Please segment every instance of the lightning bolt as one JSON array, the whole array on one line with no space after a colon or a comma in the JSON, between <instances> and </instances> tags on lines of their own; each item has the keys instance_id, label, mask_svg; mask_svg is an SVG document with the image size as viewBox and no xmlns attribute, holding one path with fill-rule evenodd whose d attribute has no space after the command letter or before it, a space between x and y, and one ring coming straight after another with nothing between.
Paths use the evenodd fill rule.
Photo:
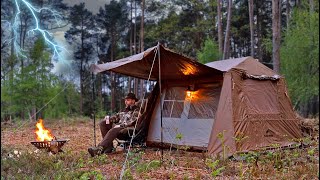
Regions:
<instances>
[{"instance_id":1,"label":"lightning bolt","mask_svg":"<svg viewBox=\"0 0 320 180\"><path fill-rule=\"evenodd\" d=\"M51 40L54 34L40 27L39 19L38 19L37 15L44 11L47 11L54 17L55 21L58 25L60 27L61 22L59 19L63 18L62 17L58 12L47 7L39 8L34 7L32 4L25 0L15 0L16 11L17 11L15 15L13 24L12 24L8 21L4 20L0 21L2 22L8 26L13 31L13 35L12 39L7 40L11 42L13 40L15 52L17 56L19 55L26 58L28 57L24 54L25 50L21 48L21 47L18 42L18 35L19 37L18 28L21 23L22 23L20 18L19 16L21 13L21 7L23 4L26 8L27 6L27 11L32 14L32 18L35 24L33 29L27 31L27 34L30 38L32 33L33 36L37 32L41 35L46 43L53 49L53 53L52 60L56 59L54 58L60 59L62 58L60 54L61 51L63 50L69 53L64 47L59 45Z\"/></svg>"}]
</instances>

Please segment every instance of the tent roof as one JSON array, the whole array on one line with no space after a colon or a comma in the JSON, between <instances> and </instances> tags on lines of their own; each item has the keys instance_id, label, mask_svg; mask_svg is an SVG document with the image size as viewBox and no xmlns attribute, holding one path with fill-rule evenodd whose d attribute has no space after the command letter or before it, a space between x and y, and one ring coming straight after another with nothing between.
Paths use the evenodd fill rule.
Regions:
<instances>
[{"instance_id":1,"label":"tent roof","mask_svg":"<svg viewBox=\"0 0 320 180\"><path fill-rule=\"evenodd\" d=\"M240 58L230 59L225 60L215 61L204 64L210 67L212 67L224 72L228 71L232 68L236 67L239 64L247 59L249 57L244 57Z\"/></svg>"},{"instance_id":2,"label":"tent roof","mask_svg":"<svg viewBox=\"0 0 320 180\"><path fill-rule=\"evenodd\" d=\"M235 69L242 70L249 74L254 75L277 76L276 75L278 74L276 72L259 62L258 60L253 58L253 57L248 56L248 57L237 58L224 60L216 61L205 64L206 65L213 68L217 69L224 72L230 71L231 69Z\"/></svg>"},{"instance_id":3,"label":"tent roof","mask_svg":"<svg viewBox=\"0 0 320 180\"><path fill-rule=\"evenodd\" d=\"M103 73L107 71L110 71L126 75L143 79L148 79L149 75L150 75L150 80L159 80L159 67L158 46L154 46L141 53L121 59L114 61L102 64L95 64L91 65L91 71L95 73ZM160 53L161 73L161 80L179 80L181 81L195 79L205 77L211 77L218 74L222 76L222 72L214 68L209 67L194 60L181 54L176 53L166 48L159 44ZM152 69L151 74L150 73L151 68Z\"/></svg>"}]
</instances>

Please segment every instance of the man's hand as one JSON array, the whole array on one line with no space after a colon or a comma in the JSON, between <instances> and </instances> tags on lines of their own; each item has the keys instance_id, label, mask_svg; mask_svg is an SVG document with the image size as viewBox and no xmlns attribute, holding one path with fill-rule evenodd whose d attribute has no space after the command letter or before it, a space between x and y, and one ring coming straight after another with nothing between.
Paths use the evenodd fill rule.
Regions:
<instances>
[{"instance_id":1,"label":"man's hand","mask_svg":"<svg viewBox=\"0 0 320 180\"><path fill-rule=\"evenodd\" d=\"M116 123L116 118L113 116L112 115L109 119L109 122L112 123Z\"/></svg>"}]
</instances>

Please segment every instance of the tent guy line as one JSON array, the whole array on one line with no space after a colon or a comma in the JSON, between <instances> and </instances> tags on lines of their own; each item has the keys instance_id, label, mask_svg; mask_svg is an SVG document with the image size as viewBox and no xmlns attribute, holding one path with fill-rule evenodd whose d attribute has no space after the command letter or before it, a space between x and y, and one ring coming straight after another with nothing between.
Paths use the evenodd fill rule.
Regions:
<instances>
[{"instance_id":1,"label":"tent guy line","mask_svg":"<svg viewBox=\"0 0 320 180\"><path fill-rule=\"evenodd\" d=\"M131 149L133 139L135 135L136 130L139 119L141 115L142 105L144 103L145 99L144 99L146 92L145 88L143 93L142 99L143 97L141 105L139 109L139 113L138 115L137 122L136 122L133 130L133 134L131 138L130 137L130 142L124 163L123 163L121 172L120 176L120 180L122 180L126 168L126 164L128 157L129 154ZM158 54L158 49L154 49L155 53L151 68L149 74L147 81L148 82L150 82L151 73L153 69L154 63L156 58L157 52ZM131 119L132 121L132 116ZM148 87L144 87L146 88Z\"/></svg>"}]
</instances>

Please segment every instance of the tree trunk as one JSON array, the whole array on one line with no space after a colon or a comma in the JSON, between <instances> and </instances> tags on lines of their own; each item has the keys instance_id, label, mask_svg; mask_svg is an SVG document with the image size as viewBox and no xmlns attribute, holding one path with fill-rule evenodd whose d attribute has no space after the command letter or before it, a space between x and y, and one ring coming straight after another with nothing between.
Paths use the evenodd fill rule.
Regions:
<instances>
[{"instance_id":1,"label":"tree trunk","mask_svg":"<svg viewBox=\"0 0 320 180\"><path fill-rule=\"evenodd\" d=\"M115 75L112 71L110 74L111 74L111 111L114 112L115 110L116 105L115 92ZM111 56L111 61L114 61L114 55L115 47L114 32L112 32L111 45L111 54L110 52Z\"/></svg>"},{"instance_id":2,"label":"tree trunk","mask_svg":"<svg viewBox=\"0 0 320 180\"><path fill-rule=\"evenodd\" d=\"M81 66L80 73L80 114L83 115L83 73L82 68Z\"/></svg>"},{"instance_id":3,"label":"tree trunk","mask_svg":"<svg viewBox=\"0 0 320 180\"><path fill-rule=\"evenodd\" d=\"M314 0L309 0L310 9L310 13L313 13L314 11Z\"/></svg>"},{"instance_id":4,"label":"tree trunk","mask_svg":"<svg viewBox=\"0 0 320 180\"><path fill-rule=\"evenodd\" d=\"M289 29L290 12L290 5L289 1L291 0L286 0L286 23L287 33Z\"/></svg>"},{"instance_id":5,"label":"tree trunk","mask_svg":"<svg viewBox=\"0 0 320 180\"><path fill-rule=\"evenodd\" d=\"M128 92L132 92L132 77L129 77L128 80Z\"/></svg>"},{"instance_id":6,"label":"tree trunk","mask_svg":"<svg viewBox=\"0 0 320 180\"><path fill-rule=\"evenodd\" d=\"M272 0L272 30L273 34L272 43L273 47L272 52L273 65L273 69L276 73L280 73L280 11L279 13L280 7L280 0Z\"/></svg>"},{"instance_id":7,"label":"tree trunk","mask_svg":"<svg viewBox=\"0 0 320 180\"><path fill-rule=\"evenodd\" d=\"M220 53L223 53L223 38L222 25L222 21L221 6L221 0L217 0L217 15L218 21L217 19L218 27L218 39L219 49Z\"/></svg>"},{"instance_id":8,"label":"tree trunk","mask_svg":"<svg viewBox=\"0 0 320 180\"><path fill-rule=\"evenodd\" d=\"M11 49L10 60L9 67L10 65L9 81L9 87L10 87L9 93L11 93L10 91L12 91L13 81L14 64L15 58L15 49L14 45L16 44L14 44L15 36L13 29L11 32ZM16 11L14 7L13 13L16 13ZM10 107L11 105L11 99L10 101Z\"/></svg>"},{"instance_id":9,"label":"tree trunk","mask_svg":"<svg viewBox=\"0 0 320 180\"><path fill-rule=\"evenodd\" d=\"M132 0L131 0L130 5L130 46L129 44L130 50L130 55L133 55L132 46L133 46L132 41L132 35L133 37L132 28L132 10L133 12L132 4ZM128 92L132 92L132 77L129 77L128 82Z\"/></svg>"},{"instance_id":10,"label":"tree trunk","mask_svg":"<svg viewBox=\"0 0 320 180\"><path fill-rule=\"evenodd\" d=\"M232 0L229 0L228 2L227 23L225 36L224 47L223 59L227 59L229 58L230 44L230 32L231 20L231 16L232 10L231 12L232 6Z\"/></svg>"},{"instance_id":11,"label":"tree trunk","mask_svg":"<svg viewBox=\"0 0 320 180\"><path fill-rule=\"evenodd\" d=\"M102 110L103 108L102 92L102 86L103 88L102 79L102 73L101 75L100 73L95 76L97 77L96 84L97 84L96 87L98 92L97 92L99 99L99 109Z\"/></svg>"},{"instance_id":12,"label":"tree trunk","mask_svg":"<svg viewBox=\"0 0 320 180\"><path fill-rule=\"evenodd\" d=\"M111 112L115 112L116 103L115 100L116 100L115 97L115 75L112 71L110 74L111 74Z\"/></svg>"},{"instance_id":13,"label":"tree trunk","mask_svg":"<svg viewBox=\"0 0 320 180\"><path fill-rule=\"evenodd\" d=\"M254 24L253 20L254 22L253 18L254 14L252 13L254 12L253 9L253 0L249 0L248 3L249 9L249 13L250 29L251 45L251 56L254 57Z\"/></svg>"},{"instance_id":14,"label":"tree trunk","mask_svg":"<svg viewBox=\"0 0 320 180\"><path fill-rule=\"evenodd\" d=\"M141 5L141 21L140 36L140 52L143 52L144 50L144 12L145 0L142 0Z\"/></svg>"},{"instance_id":15,"label":"tree trunk","mask_svg":"<svg viewBox=\"0 0 320 180\"><path fill-rule=\"evenodd\" d=\"M142 0L141 3L141 20L140 35L140 52L143 52L144 50L144 0Z\"/></svg>"},{"instance_id":16,"label":"tree trunk","mask_svg":"<svg viewBox=\"0 0 320 180\"><path fill-rule=\"evenodd\" d=\"M82 24L81 39L81 54L80 71L80 92L81 90L80 95L80 114L83 115L83 101L84 91L83 93L84 87L83 89L84 71L83 65L84 59L84 32L82 31L84 31L83 27L84 29L83 23L83 19L80 20L82 20Z\"/></svg>"},{"instance_id":17,"label":"tree trunk","mask_svg":"<svg viewBox=\"0 0 320 180\"><path fill-rule=\"evenodd\" d=\"M257 55L260 62L263 62L263 58L262 43L261 27L261 22L259 13L257 13L257 24L256 28L257 32ZM258 3L256 3L257 7L256 5L257 9L257 12L260 12L260 8L259 10L260 6L259 8Z\"/></svg>"},{"instance_id":18,"label":"tree trunk","mask_svg":"<svg viewBox=\"0 0 320 180\"><path fill-rule=\"evenodd\" d=\"M28 19L26 17L25 20L25 27L23 35L22 46L24 50L25 44L25 42L27 30L27 23Z\"/></svg>"},{"instance_id":19,"label":"tree trunk","mask_svg":"<svg viewBox=\"0 0 320 180\"><path fill-rule=\"evenodd\" d=\"M141 21L140 36L140 52L143 52L144 50L144 16L145 4L145 0L142 0L141 5ZM144 81L142 78L140 81L140 98L143 98Z\"/></svg>"},{"instance_id":20,"label":"tree trunk","mask_svg":"<svg viewBox=\"0 0 320 180\"><path fill-rule=\"evenodd\" d=\"M137 95L138 93L138 88L139 82L138 78L134 78L134 94Z\"/></svg>"},{"instance_id":21,"label":"tree trunk","mask_svg":"<svg viewBox=\"0 0 320 180\"><path fill-rule=\"evenodd\" d=\"M71 92L70 94L71 90L70 92L67 88L65 91L67 95L66 95L68 106L68 115L71 115L72 111L71 102Z\"/></svg>"},{"instance_id":22,"label":"tree trunk","mask_svg":"<svg viewBox=\"0 0 320 180\"><path fill-rule=\"evenodd\" d=\"M295 3L295 4L299 9L301 6L301 1L300 0L296 0Z\"/></svg>"},{"instance_id":23,"label":"tree trunk","mask_svg":"<svg viewBox=\"0 0 320 180\"><path fill-rule=\"evenodd\" d=\"M134 3L134 10L135 8L134 15L135 22L134 25L134 52L132 53L137 54L137 39L136 41L137 33L137 25L136 21L137 23L137 17L136 19L137 13L136 14L137 10L137 6L136 4L137 4L135 0ZM134 94L137 95L138 91L138 84L139 82L137 78L134 78Z\"/></svg>"},{"instance_id":24,"label":"tree trunk","mask_svg":"<svg viewBox=\"0 0 320 180\"><path fill-rule=\"evenodd\" d=\"M24 111L22 111L20 112L22 121L26 120L25 119L25 115Z\"/></svg>"},{"instance_id":25,"label":"tree trunk","mask_svg":"<svg viewBox=\"0 0 320 180\"><path fill-rule=\"evenodd\" d=\"M36 121L37 117L36 111L37 113L36 107L32 107L31 121Z\"/></svg>"}]
</instances>

